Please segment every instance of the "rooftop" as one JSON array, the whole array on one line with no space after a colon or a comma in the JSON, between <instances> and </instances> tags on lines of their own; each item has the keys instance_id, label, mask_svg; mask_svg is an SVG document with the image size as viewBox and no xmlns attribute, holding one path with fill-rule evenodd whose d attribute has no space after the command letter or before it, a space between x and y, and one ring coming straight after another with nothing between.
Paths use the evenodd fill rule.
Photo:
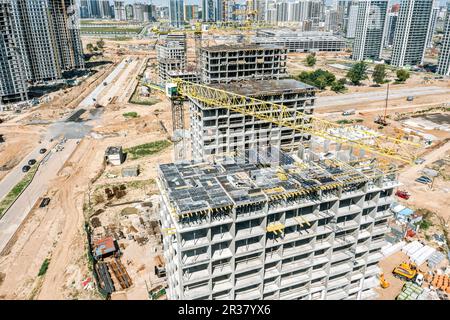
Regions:
<instances>
[{"instance_id":1,"label":"rooftop","mask_svg":"<svg viewBox=\"0 0 450 320\"><path fill-rule=\"evenodd\" d=\"M283 47L275 45L269 45L271 44L266 45L250 44L220 44L222 45L218 45L206 47L202 47L202 51L212 52L233 51L255 50L276 49L284 49Z\"/></svg>"},{"instance_id":2,"label":"rooftop","mask_svg":"<svg viewBox=\"0 0 450 320\"><path fill-rule=\"evenodd\" d=\"M122 152L122 147L120 146L110 146L106 149L105 154L108 155L117 154Z\"/></svg>"},{"instance_id":3,"label":"rooftop","mask_svg":"<svg viewBox=\"0 0 450 320\"><path fill-rule=\"evenodd\" d=\"M336 189L340 186L349 186L362 183L383 175L373 164L368 162L363 168L354 167L336 160L328 159L306 162L294 156L273 149L273 153L249 151L244 155L234 158L223 156L223 161L212 163L204 162L200 163L190 162L163 164L159 166L162 191L171 202L174 213L180 216L192 213L204 213L231 207L263 202L286 197L307 195L319 190Z\"/></svg>"},{"instance_id":4,"label":"rooftop","mask_svg":"<svg viewBox=\"0 0 450 320\"><path fill-rule=\"evenodd\" d=\"M285 92L302 92L306 90L312 90L316 89L315 87L293 79L282 79L278 80L255 80L241 81L224 84L211 84L208 86L215 88L232 92L238 94L246 96L254 96L256 95L261 96L275 94L279 94Z\"/></svg>"}]
</instances>

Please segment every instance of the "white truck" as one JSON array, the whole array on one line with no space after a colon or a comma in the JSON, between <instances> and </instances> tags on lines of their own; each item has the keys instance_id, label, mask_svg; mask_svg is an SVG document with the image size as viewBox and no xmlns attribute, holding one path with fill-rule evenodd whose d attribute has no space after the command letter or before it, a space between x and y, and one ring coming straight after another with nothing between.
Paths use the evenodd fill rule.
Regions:
<instances>
[{"instance_id":1,"label":"white truck","mask_svg":"<svg viewBox=\"0 0 450 320\"><path fill-rule=\"evenodd\" d=\"M355 109L351 109L347 110L344 110L342 113L343 116L353 115L357 112L356 111Z\"/></svg>"}]
</instances>

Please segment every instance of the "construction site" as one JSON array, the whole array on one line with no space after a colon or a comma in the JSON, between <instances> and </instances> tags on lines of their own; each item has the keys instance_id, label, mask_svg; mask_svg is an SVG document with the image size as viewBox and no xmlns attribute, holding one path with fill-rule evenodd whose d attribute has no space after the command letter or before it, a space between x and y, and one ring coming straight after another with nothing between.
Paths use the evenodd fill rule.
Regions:
<instances>
[{"instance_id":1,"label":"construction site","mask_svg":"<svg viewBox=\"0 0 450 320\"><path fill-rule=\"evenodd\" d=\"M366 80L361 86L348 86L348 92L339 94L297 80L298 73L321 68L343 77L350 58L339 38L310 32L298 37L281 28L203 28L197 25L182 32L154 27L151 39L105 39L103 52L93 57L95 72L76 86L49 94L49 101L20 113L10 111L0 114L1 158L0 183L8 183L14 170L33 150L47 143L60 143L66 149L48 148L59 168L44 180L37 174L24 193L37 198L15 231L0 248L0 298L21 299L277 299L330 300L351 299L448 300L448 237L450 216L448 212L449 109L450 88L446 79L424 79L424 74L412 74L408 83L391 86L388 96L385 87L371 87ZM303 63L309 49L296 41L309 41L316 53L317 65L311 68ZM82 36L83 45L101 40L92 33ZM13 204L0 218L6 224L17 204ZM46 207L38 207L44 197L51 200ZM45 261L47 266L43 275L40 271ZM232 43L235 35L241 43Z\"/></svg>"}]
</instances>

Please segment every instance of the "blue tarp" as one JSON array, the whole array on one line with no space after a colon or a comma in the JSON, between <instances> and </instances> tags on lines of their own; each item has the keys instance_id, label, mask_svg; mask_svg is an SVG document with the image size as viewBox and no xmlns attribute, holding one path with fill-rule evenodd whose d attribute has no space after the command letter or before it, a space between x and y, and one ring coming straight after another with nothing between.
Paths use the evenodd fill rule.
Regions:
<instances>
[{"instance_id":1,"label":"blue tarp","mask_svg":"<svg viewBox=\"0 0 450 320\"><path fill-rule=\"evenodd\" d=\"M413 210L409 208L406 208L404 209L399 212L398 211L398 215L404 216L404 217L412 215L414 212Z\"/></svg>"}]
</instances>

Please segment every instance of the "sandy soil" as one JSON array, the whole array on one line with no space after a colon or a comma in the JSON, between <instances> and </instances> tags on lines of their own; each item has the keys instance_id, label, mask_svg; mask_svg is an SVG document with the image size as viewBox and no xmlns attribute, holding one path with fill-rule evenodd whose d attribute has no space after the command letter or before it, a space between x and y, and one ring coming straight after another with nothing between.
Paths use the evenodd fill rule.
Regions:
<instances>
[{"instance_id":1,"label":"sandy soil","mask_svg":"<svg viewBox=\"0 0 450 320\"><path fill-rule=\"evenodd\" d=\"M387 257L380 261L379 266L383 271L385 279L391 284L388 288L384 289L379 287L374 290L379 294L378 300L394 300L401 290L405 282L393 276L392 270L401 263L405 261L409 261L409 257L401 251Z\"/></svg>"},{"instance_id":2,"label":"sandy soil","mask_svg":"<svg viewBox=\"0 0 450 320\"><path fill-rule=\"evenodd\" d=\"M86 237L84 229L83 203L90 186L90 182L103 167L104 150L110 145L122 145L126 147L167 138L167 134L163 132L159 120L163 121L167 128L171 129L171 119L167 100L153 106L140 106L127 103L130 94L129 85L136 77L139 68L135 68L117 84L117 92L125 93L120 102L106 107L102 119L92 131L102 134L96 138L88 137L84 138L51 185L47 193L51 200L50 204L46 209L35 208L20 228L14 242L0 259L0 271L5 278L0 285L0 297L8 299L93 299L100 298L91 290L82 289L82 281L90 276L86 259ZM172 148L170 147L159 154L137 161L143 168L143 178L156 177L156 164L172 160ZM141 278L129 293L131 298L146 298L145 283ZM51 260L45 276L37 276L42 263L47 258ZM137 111L141 117L127 121L122 114L129 111ZM22 144L21 140L11 140L10 150L25 149ZM27 125L28 135L36 135L40 127ZM141 254L139 250L129 250L130 257ZM147 270L141 274L151 272Z\"/></svg>"},{"instance_id":3,"label":"sandy soil","mask_svg":"<svg viewBox=\"0 0 450 320\"><path fill-rule=\"evenodd\" d=\"M45 134L45 129L41 126L24 126L21 125L9 127L5 126L0 126L0 135L3 135L4 143L0 143L0 180L7 175L9 171L13 168L27 155L38 146L42 134Z\"/></svg>"},{"instance_id":4,"label":"sandy soil","mask_svg":"<svg viewBox=\"0 0 450 320\"><path fill-rule=\"evenodd\" d=\"M400 174L400 181L405 185L401 188L408 190L411 194L411 198L408 200L401 200L405 205L420 208L425 208L434 212L445 219L445 221L450 222L450 212L448 209L450 206L450 199L449 195L450 189L450 183L439 178L436 179L432 190L426 185L413 181L421 175L420 171L428 165L435 161L443 158L450 150L450 142L447 142L446 144L425 156L426 162L421 165L412 166L408 168Z\"/></svg>"}]
</instances>

